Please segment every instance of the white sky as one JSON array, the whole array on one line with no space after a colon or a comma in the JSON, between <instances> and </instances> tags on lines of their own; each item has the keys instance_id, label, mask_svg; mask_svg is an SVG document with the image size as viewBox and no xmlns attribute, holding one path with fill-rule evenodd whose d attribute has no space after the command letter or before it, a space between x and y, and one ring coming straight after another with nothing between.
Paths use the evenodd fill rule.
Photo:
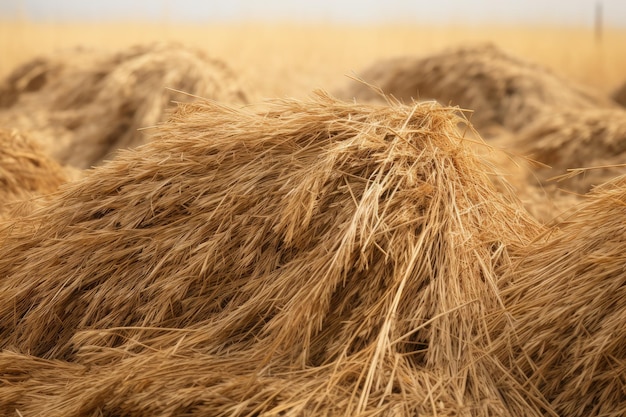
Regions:
<instances>
[{"instance_id":1,"label":"white sky","mask_svg":"<svg viewBox=\"0 0 626 417\"><path fill-rule=\"evenodd\" d=\"M404 23L455 23L478 24L484 22L519 23L593 26L596 3L602 4L604 22L608 26L626 27L626 0L394 0L190 0L0 0L0 17L8 18L17 17L20 13L32 19L57 21L70 20L115 20L119 19L136 20L158 20L208 22L216 22L250 20L349 23L399 22Z\"/></svg>"}]
</instances>

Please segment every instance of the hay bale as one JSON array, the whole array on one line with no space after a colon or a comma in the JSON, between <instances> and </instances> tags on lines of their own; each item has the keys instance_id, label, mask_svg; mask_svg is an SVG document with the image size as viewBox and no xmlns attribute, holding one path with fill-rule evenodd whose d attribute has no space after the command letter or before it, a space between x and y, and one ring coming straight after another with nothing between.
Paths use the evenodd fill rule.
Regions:
<instances>
[{"instance_id":1,"label":"hay bale","mask_svg":"<svg viewBox=\"0 0 626 417\"><path fill-rule=\"evenodd\" d=\"M26 136L15 130L0 129L0 217L7 217L18 202L30 200L35 196L49 194L70 179L71 175L55 162L45 155L37 145Z\"/></svg>"},{"instance_id":2,"label":"hay bale","mask_svg":"<svg viewBox=\"0 0 626 417\"><path fill-rule=\"evenodd\" d=\"M520 132L517 146L529 157L549 166L537 169L536 176L547 185L549 178L566 175L558 183L558 187L585 194L593 187L625 173L626 151L626 111L619 109L588 109L584 110L562 109L539 117ZM569 170L590 167L605 167L599 169L581 170L580 175L567 176Z\"/></svg>"},{"instance_id":3,"label":"hay bale","mask_svg":"<svg viewBox=\"0 0 626 417\"><path fill-rule=\"evenodd\" d=\"M158 140L119 154L115 160L93 170L15 228L0 247L0 331L0 382L0 410L28 415L160 415L382 415L541 416L545 406L530 387L509 384L510 377L489 357L486 318L500 308L494 271L509 263L508 247L525 243L542 230L511 195L497 191L491 179L492 170L457 133L458 118L453 110L433 104L379 106L344 103L321 94L308 101L274 100L263 111L239 110L209 102L183 105L158 132Z\"/></svg>"},{"instance_id":4,"label":"hay bale","mask_svg":"<svg viewBox=\"0 0 626 417\"><path fill-rule=\"evenodd\" d=\"M620 87L615 90L611 96L615 102L616 102L622 106L622 107L626 107L626 82L624 82Z\"/></svg>"},{"instance_id":5,"label":"hay bale","mask_svg":"<svg viewBox=\"0 0 626 417\"><path fill-rule=\"evenodd\" d=\"M0 111L0 120L6 125L34 131L47 151L62 163L81 168L88 168L110 157L116 149L132 147L145 142L145 135L137 129L153 126L164 120L173 101L191 101L193 97L170 90L175 89L194 95L231 103L247 103L246 95L235 75L223 62L209 58L203 52L176 44L157 44L134 46L115 53L81 49L67 51L48 58L38 58L16 69L4 82L0 90L0 101L4 106Z\"/></svg>"},{"instance_id":6,"label":"hay bale","mask_svg":"<svg viewBox=\"0 0 626 417\"><path fill-rule=\"evenodd\" d=\"M464 109L472 110L471 121L480 130L498 124L514 131L519 130L547 108L554 107L582 108L614 107L614 103L608 98L561 78L547 69L520 59L509 54L492 44L465 46L447 50L437 54L420 58L404 57L377 62L357 75L365 81L379 87L386 93L404 101L433 99L445 104L457 105ZM359 100L375 100L380 98L376 91L363 83L351 82L350 86L338 94L345 98L355 97Z\"/></svg>"},{"instance_id":7,"label":"hay bale","mask_svg":"<svg viewBox=\"0 0 626 417\"><path fill-rule=\"evenodd\" d=\"M626 176L621 176L594 190L578 208L576 213L549 236L512 255L517 261L502 277L502 300L508 308L508 315L502 318L504 325L498 329L495 352L503 354L502 362L524 383L537 386L559 415L573 417L626 415L625 375L626 371L626 274L626 227Z\"/></svg>"}]
</instances>

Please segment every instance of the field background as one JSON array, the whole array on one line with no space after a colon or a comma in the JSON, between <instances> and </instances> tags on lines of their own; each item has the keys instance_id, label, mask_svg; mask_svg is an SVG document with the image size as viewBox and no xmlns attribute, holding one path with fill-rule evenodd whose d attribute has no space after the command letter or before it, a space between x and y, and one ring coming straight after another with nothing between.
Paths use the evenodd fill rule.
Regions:
<instances>
[{"instance_id":1,"label":"field background","mask_svg":"<svg viewBox=\"0 0 626 417\"><path fill-rule=\"evenodd\" d=\"M42 54L48 55L59 49L74 47L79 45L113 50L135 44L158 41L175 41L202 48L212 57L222 59L232 67L248 87L253 99L288 96L303 97L316 87L331 91L347 82L346 75L357 74L378 59L406 55L417 56L436 52L446 47L484 42L492 42L514 54L547 67L568 78L609 93L626 79L626 29L604 29L601 39L597 39L591 27L510 26L485 25L481 26L365 25L312 24L308 25L256 23L216 24L212 25L132 22L120 23L41 23L24 20L0 21L0 77L4 77L17 65Z\"/></svg>"}]
</instances>

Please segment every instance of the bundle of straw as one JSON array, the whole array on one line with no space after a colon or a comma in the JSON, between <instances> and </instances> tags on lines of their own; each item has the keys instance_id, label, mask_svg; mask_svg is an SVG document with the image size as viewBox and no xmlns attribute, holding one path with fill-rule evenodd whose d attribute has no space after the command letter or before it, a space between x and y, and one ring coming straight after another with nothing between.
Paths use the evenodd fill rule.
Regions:
<instances>
[{"instance_id":1,"label":"bundle of straw","mask_svg":"<svg viewBox=\"0 0 626 417\"><path fill-rule=\"evenodd\" d=\"M0 103L4 103L4 109L0 108L0 119L5 125L33 131L48 153L64 164L69 164L79 168L88 168L110 157L116 149L132 147L145 142L146 138L138 129L155 125L164 120L173 101L191 101L194 95L231 103L246 103L248 98L237 77L223 62L209 58L203 52L176 44L163 44L159 43L134 47L114 53L80 49L60 53L50 58L38 58L16 69L0 87ZM174 90L183 91L191 95L182 94Z\"/></svg>"},{"instance_id":2,"label":"bundle of straw","mask_svg":"<svg viewBox=\"0 0 626 417\"><path fill-rule=\"evenodd\" d=\"M475 111L471 118L472 122L480 131L494 124L503 126L514 131L519 130L541 113L552 107L566 107L576 109L603 107L611 108L616 106L610 99L569 81L563 79L544 68L510 55L492 44L465 46L447 50L437 54L420 58L404 57L377 62L357 75L365 81L379 87L384 92L404 101L433 99L445 104L457 105L464 109ZM372 100L379 99L379 95L366 84L353 82L348 88L338 94L343 97Z\"/></svg>"},{"instance_id":3,"label":"bundle of straw","mask_svg":"<svg viewBox=\"0 0 626 417\"><path fill-rule=\"evenodd\" d=\"M520 382L537 387L559 415L571 417L594 416L612 417L626 415L626 269L626 227L626 176L621 176L595 189L577 209L576 215L559 225L559 231L514 254L514 267L507 270L502 276L502 300L508 307L508 314L503 319L504 325L499 329L494 351L502 356L502 362L517 375Z\"/></svg>"},{"instance_id":4,"label":"bundle of straw","mask_svg":"<svg viewBox=\"0 0 626 417\"><path fill-rule=\"evenodd\" d=\"M34 142L24 135L16 130L0 129L0 217L7 217L18 201L24 201L36 196L51 193L68 180L70 176L62 167L45 155Z\"/></svg>"},{"instance_id":5,"label":"bundle of straw","mask_svg":"<svg viewBox=\"0 0 626 417\"><path fill-rule=\"evenodd\" d=\"M0 376L0 411L29 415L202 415L223 416L338 415L541 416L547 406L531 388L517 384L488 352L490 333L485 319L500 308L495 271L509 266L508 248L523 245L542 230L511 195L498 191L491 180L492 170L457 132L458 119L453 110L431 104L373 106L344 103L320 93L309 101L274 100L258 111L236 109L209 102L182 105L149 144L124 153L72 184L9 233L0 248Z\"/></svg>"}]
</instances>

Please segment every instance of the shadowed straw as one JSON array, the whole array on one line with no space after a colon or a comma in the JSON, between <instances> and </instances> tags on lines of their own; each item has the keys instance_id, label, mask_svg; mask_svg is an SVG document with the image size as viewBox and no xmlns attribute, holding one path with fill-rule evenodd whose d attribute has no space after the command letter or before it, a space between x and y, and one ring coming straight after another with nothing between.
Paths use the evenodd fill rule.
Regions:
<instances>
[{"instance_id":1,"label":"shadowed straw","mask_svg":"<svg viewBox=\"0 0 626 417\"><path fill-rule=\"evenodd\" d=\"M509 265L509 248L524 245L542 230L510 195L497 190L492 181L493 168L480 159L457 132L460 121L453 110L432 104L374 106L343 103L320 93L308 101L274 100L262 111L238 110L208 101L184 105L155 133L156 140L121 155L55 195L52 201L7 233L0 248L0 337L0 411L28 415L176 415L251 416L255 415L378 416L420 415L457 416L540 416L549 411L540 394L516 381L491 356L486 318L501 309L495 272Z\"/></svg>"},{"instance_id":2,"label":"shadowed straw","mask_svg":"<svg viewBox=\"0 0 626 417\"><path fill-rule=\"evenodd\" d=\"M12 209L24 204L18 204L38 195L47 194L52 192L69 179L70 174L44 154L37 145L28 138L16 130L10 130L0 129L0 217L9 216Z\"/></svg>"},{"instance_id":3,"label":"shadowed straw","mask_svg":"<svg viewBox=\"0 0 626 417\"><path fill-rule=\"evenodd\" d=\"M145 142L146 138L138 129L154 125L164 120L173 100L188 101L193 97L173 91L180 90L195 95L231 103L247 103L247 97L238 79L224 63L210 58L200 51L176 44L159 44L134 46L115 53L81 49L61 52L52 57L35 59L16 69L0 86L0 120L4 125L32 130L48 152L61 162L81 168L88 168L109 157L118 148L128 148Z\"/></svg>"},{"instance_id":4,"label":"shadowed straw","mask_svg":"<svg viewBox=\"0 0 626 417\"><path fill-rule=\"evenodd\" d=\"M562 79L545 68L524 61L508 54L492 44L480 45L450 49L434 55L419 58L403 57L377 62L359 74L360 78L381 88L384 92L404 101L434 99L444 104L458 105L462 108L474 111L471 118L472 122L480 131L494 124L503 126L514 131L519 130L541 113L552 107L565 107L578 109L603 107L610 108L617 107L610 99L576 84ZM380 97L370 88L360 83L352 83L338 95L344 98L355 97L359 100L376 100Z\"/></svg>"},{"instance_id":5,"label":"shadowed straw","mask_svg":"<svg viewBox=\"0 0 626 417\"><path fill-rule=\"evenodd\" d=\"M559 225L559 231L514 254L514 267L507 270L502 277L502 299L509 309L503 327L498 328L494 351L500 355L505 366L517 373L520 380L537 386L559 415L572 417L593 416L614 417L626 415L626 325L626 227L626 175L594 189L568 221Z\"/></svg>"},{"instance_id":6,"label":"shadowed straw","mask_svg":"<svg viewBox=\"0 0 626 417\"><path fill-rule=\"evenodd\" d=\"M615 102L616 102L622 106L622 107L626 107L626 82L624 82L621 86L614 91L611 96Z\"/></svg>"}]
</instances>

